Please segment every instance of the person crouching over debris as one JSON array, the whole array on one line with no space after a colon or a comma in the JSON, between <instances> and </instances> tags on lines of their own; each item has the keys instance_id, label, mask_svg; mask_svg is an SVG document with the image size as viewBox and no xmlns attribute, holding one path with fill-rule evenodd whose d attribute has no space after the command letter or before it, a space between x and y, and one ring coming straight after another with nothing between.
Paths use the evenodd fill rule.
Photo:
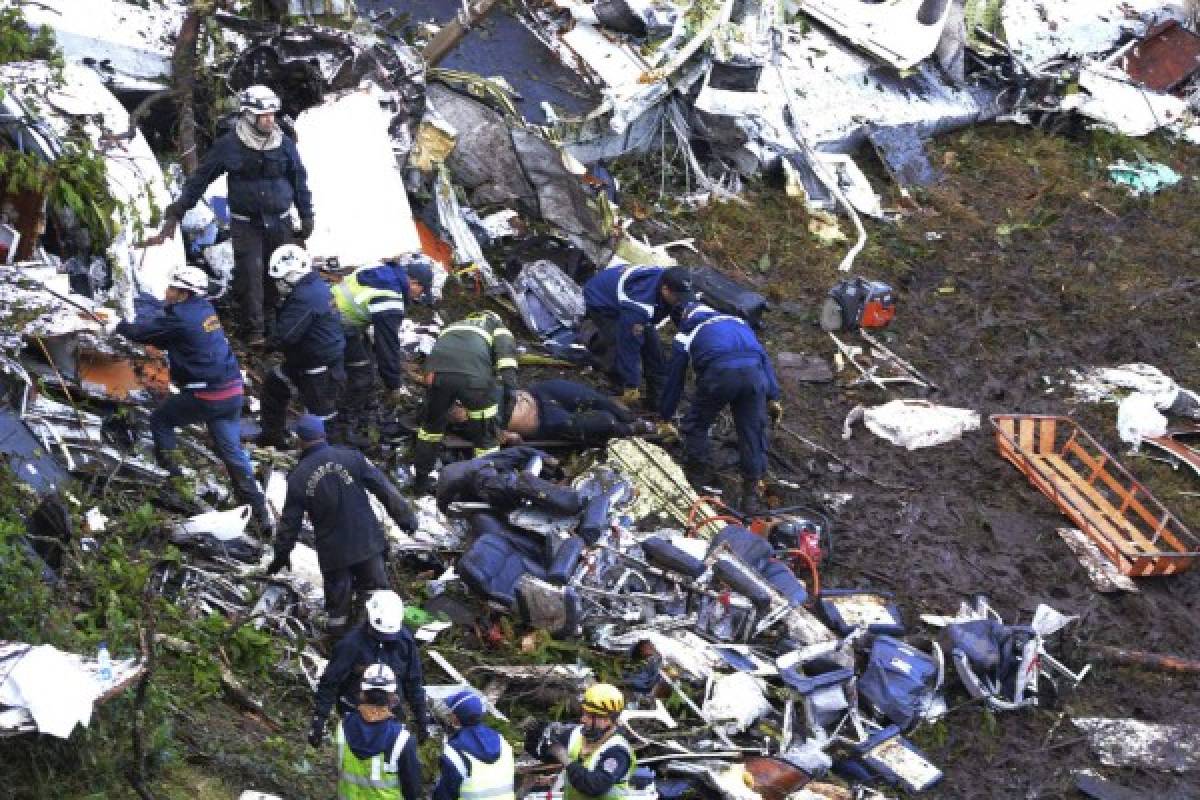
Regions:
<instances>
[{"instance_id":1,"label":"person crouching over debris","mask_svg":"<svg viewBox=\"0 0 1200 800\"><path fill-rule=\"evenodd\" d=\"M683 267L639 267L621 265L607 267L590 279L583 288L587 319L597 329L586 344L589 351L604 365L626 404L631 405L642 398L641 387L644 376L646 385L646 407L652 409L658 407L662 386L664 362L656 326L692 297L691 273Z\"/></svg>"},{"instance_id":2,"label":"person crouching over debris","mask_svg":"<svg viewBox=\"0 0 1200 800\"><path fill-rule=\"evenodd\" d=\"M552 731L559 737L540 750L544 761L546 756L566 767L559 781L565 800L615 800L628 794L630 780L636 768L636 758L629 743L619 731L619 716L625 706L624 696L618 688L610 684L598 683L588 688L582 697L581 725Z\"/></svg>"},{"instance_id":3,"label":"person crouching over debris","mask_svg":"<svg viewBox=\"0 0 1200 800\"><path fill-rule=\"evenodd\" d=\"M368 345L368 329L373 329L374 360L392 403L401 402L407 395L402 388L404 359L399 338L399 329L405 317L407 304L432 297L433 277L432 261L420 254L411 254L381 265L358 269L333 288L333 294L346 336L346 368L348 379L347 393L343 405L343 414L352 417L351 423L356 424L367 404L374 382L371 350Z\"/></svg>"},{"instance_id":4,"label":"person crouching over debris","mask_svg":"<svg viewBox=\"0 0 1200 800\"><path fill-rule=\"evenodd\" d=\"M782 417L781 393L770 358L747 323L740 318L722 314L699 302L691 302L683 309L679 332L675 338L660 413L664 420L672 420L683 393L689 362L695 367L695 391L689 408L681 423L686 457L685 468L693 482L704 483L712 478L709 429L725 405L730 407L737 434L742 482L741 512L756 513L763 511L762 479L766 472L768 445L767 429L768 413L775 424Z\"/></svg>"},{"instance_id":5,"label":"person crouching over debris","mask_svg":"<svg viewBox=\"0 0 1200 800\"><path fill-rule=\"evenodd\" d=\"M373 664L363 672L361 686L361 702L340 722L336 733L337 759L339 775L337 797L341 800L417 800L420 794L421 771L414 739L391 712L397 684L393 671L385 664Z\"/></svg>"},{"instance_id":6,"label":"person crouching over debris","mask_svg":"<svg viewBox=\"0 0 1200 800\"><path fill-rule=\"evenodd\" d=\"M468 421L463 436L473 443L475 458L494 451L497 443L497 420L508 418L516 391L517 354L514 336L497 313L481 310L443 329L426 360L425 375L428 387L413 455L415 478L414 491L421 495L433 490L431 474L439 455L452 408L457 401L466 408Z\"/></svg>"},{"instance_id":7,"label":"person crouching over debris","mask_svg":"<svg viewBox=\"0 0 1200 800\"><path fill-rule=\"evenodd\" d=\"M274 282L281 301L274 333L268 343L268 349L282 351L283 363L272 368L265 378L262 398L262 432L256 441L263 446L273 446L281 449L287 446L286 422L287 408L294 391L299 394L307 412L323 420L330 441L337 443L343 440L337 418L337 400L344 381L343 356L346 342L328 284L311 267L311 257L297 245L283 245L272 254L268 274Z\"/></svg>"},{"instance_id":8,"label":"person crouching over debris","mask_svg":"<svg viewBox=\"0 0 1200 800\"><path fill-rule=\"evenodd\" d=\"M216 140L183 186L179 198L164 209L164 224L160 232L144 243L153 247L173 237L180 220L201 198L211 182L228 172L228 198L235 263L233 292L239 306L243 337L248 346L260 346L265 342L266 318L275 305L274 288L265 278L268 257L281 245L309 239L314 229L313 207L305 170L294 141L281 131L275 118L281 107L280 98L268 87L256 84L239 93L240 115L233 131ZM293 231L290 210L294 204L302 223L298 235Z\"/></svg>"},{"instance_id":9,"label":"person crouching over debris","mask_svg":"<svg viewBox=\"0 0 1200 800\"><path fill-rule=\"evenodd\" d=\"M205 424L213 441L215 452L227 469L237 502L250 505L261 533L268 534L275 528L264 495L255 479L250 461L240 442L240 423L244 391L240 367L225 335L215 309L206 297L209 280L207 274L199 268L183 265L170 274L165 295L165 313L150 319L118 323L113 330L135 342L152 345L166 351L171 380L181 391L168 397L150 416L150 425L157 463L177 475L181 469L176 429L197 423Z\"/></svg>"},{"instance_id":10,"label":"person crouching over debris","mask_svg":"<svg viewBox=\"0 0 1200 800\"><path fill-rule=\"evenodd\" d=\"M312 524L316 551L323 580L329 635L342 635L350 621L353 594L389 588L386 568L387 540L367 497L368 490L376 496L399 527L406 532L415 531L417 520L410 506L384 474L358 451L348 448L330 446L325 440L323 422L313 415L304 415L297 421L296 432L302 447L300 459L287 478L287 491L273 557L266 574L272 575L287 567L306 512Z\"/></svg>"},{"instance_id":11,"label":"person crouching over debris","mask_svg":"<svg viewBox=\"0 0 1200 800\"><path fill-rule=\"evenodd\" d=\"M473 690L467 689L450 696L446 701L452 727L456 730L446 743L439 763L440 775L432 795L432 800L514 800L515 763L512 748L496 731L482 723L484 708L483 699Z\"/></svg>"},{"instance_id":12,"label":"person crouching over debris","mask_svg":"<svg viewBox=\"0 0 1200 800\"><path fill-rule=\"evenodd\" d=\"M429 722L426 696L423 687L423 675L416 639L403 627L404 603L393 590L373 592L366 604L367 620L336 643L332 656L319 680L316 692L314 713L309 734L309 744L318 748L323 738L327 719L336 704L342 713L350 712L357 704L358 680L364 670L375 664L384 664L393 672L411 711L413 722L410 726L420 743L427 739ZM392 714L402 713L398 696L391 701Z\"/></svg>"},{"instance_id":13,"label":"person crouching over debris","mask_svg":"<svg viewBox=\"0 0 1200 800\"><path fill-rule=\"evenodd\" d=\"M585 384L565 379L550 379L532 384L516 391L511 413L503 424L505 444L517 444L524 440L556 440L598 445L614 437L625 437L654 432L654 426L647 421L639 420L621 403ZM467 421L466 410L456 405L451 419L458 425Z\"/></svg>"}]
</instances>

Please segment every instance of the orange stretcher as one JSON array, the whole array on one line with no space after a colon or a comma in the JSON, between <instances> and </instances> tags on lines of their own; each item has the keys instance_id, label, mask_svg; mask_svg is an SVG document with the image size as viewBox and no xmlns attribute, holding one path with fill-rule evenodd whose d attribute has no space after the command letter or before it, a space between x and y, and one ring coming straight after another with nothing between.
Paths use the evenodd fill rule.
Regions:
<instances>
[{"instance_id":1,"label":"orange stretcher","mask_svg":"<svg viewBox=\"0 0 1200 800\"><path fill-rule=\"evenodd\" d=\"M1024 473L1031 483L1055 503L1126 576L1150 576L1177 574L1187 569L1200 554L1200 541L1085 431L1068 417L1033 415L991 415L999 453Z\"/></svg>"}]
</instances>

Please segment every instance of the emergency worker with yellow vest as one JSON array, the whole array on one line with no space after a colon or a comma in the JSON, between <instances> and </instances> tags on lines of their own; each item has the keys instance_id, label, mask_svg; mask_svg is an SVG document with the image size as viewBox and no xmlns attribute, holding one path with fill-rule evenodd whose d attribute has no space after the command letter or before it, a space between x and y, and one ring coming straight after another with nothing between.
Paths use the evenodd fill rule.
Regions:
<instances>
[{"instance_id":1,"label":"emergency worker with yellow vest","mask_svg":"<svg viewBox=\"0 0 1200 800\"><path fill-rule=\"evenodd\" d=\"M446 698L450 724L456 730L446 743L440 762L440 777L433 791L432 800L515 800L514 784L515 764L512 748L497 732L482 723L484 708L481 696L473 690L467 689Z\"/></svg>"},{"instance_id":2,"label":"emergency worker with yellow vest","mask_svg":"<svg viewBox=\"0 0 1200 800\"><path fill-rule=\"evenodd\" d=\"M339 774L337 796L339 800L417 800L421 797L421 774L415 738L392 714L397 684L394 673L388 666L378 663L367 668L363 673L360 704L343 718L336 731L337 763Z\"/></svg>"},{"instance_id":3,"label":"emergency worker with yellow vest","mask_svg":"<svg viewBox=\"0 0 1200 800\"><path fill-rule=\"evenodd\" d=\"M480 457L497 449L498 420L508 418L516 392L517 351L514 336L497 313L490 311L479 311L443 329L426 360L425 380L428 387L413 457L416 482L413 489L420 495L432 490L430 475L437 460L453 406L458 401L468 412L462 435L474 444L474 457Z\"/></svg>"},{"instance_id":4,"label":"emergency worker with yellow vest","mask_svg":"<svg viewBox=\"0 0 1200 800\"><path fill-rule=\"evenodd\" d=\"M619 800L629 794L629 782L636 768L636 758L630 744L619 730L619 716L625 705L624 697L619 688L601 682L585 690L582 701L581 724L564 731L565 741L555 741L545 750L553 759L566 766L560 781L565 800Z\"/></svg>"},{"instance_id":5,"label":"emergency worker with yellow vest","mask_svg":"<svg viewBox=\"0 0 1200 800\"><path fill-rule=\"evenodd\" d=\"M433 275L432 261L417 252L378 266L360 268L333 287L334 302L340 314L345 336L345 369L347 377L347 392L342 411L347 417L357 418L365 407L374 383L371 347L368 343L368 329L373 329L373 355L390 400L394 402L402 397L403 356L399 340L399 329L405 317L407 304L432 297Z\"/></svg>"}]
</instances>

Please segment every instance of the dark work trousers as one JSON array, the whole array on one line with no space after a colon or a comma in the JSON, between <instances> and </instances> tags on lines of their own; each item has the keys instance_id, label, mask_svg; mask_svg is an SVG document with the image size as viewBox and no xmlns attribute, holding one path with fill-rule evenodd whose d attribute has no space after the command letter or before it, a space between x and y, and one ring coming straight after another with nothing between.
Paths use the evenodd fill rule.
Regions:
<instances>
[{"instance_id":1,"label":"dark work trousers","mask_svg":"<svg viewBox=\"0 0 1200 800\"><path fill-rule=\"evenodd\" d=\"M343 327L346 342L344 360L346 379L346 387L341 406L349 424L357 424L358 419L369 406L374 393L376 371L371 344L368 335L368 326L359 328Z\"/></svg>"},{"instance_id":2,"label":"dark work trousers","mask_svg":"<svg viewBox=\"0 0 1200 800\"><path fill-rule=\"evenodd\" d=\"M629 423L636 418L618 403L589 386L568 380L550 379L532 385L527 389L536 399L539 416L538 437L543 438L587 442L601 442L610 438L629 436L632 432Z\"/></svg>"},{"instance_id":3,"label":"dark work trousers","mask_svg":"<svg viewBox=\"0 0 1200 800\"><path fill-rule=\"evenodd\" d=\"M766 474L768 445L767 436L767 381L760 367L741 367L730 369L710 369L695 378L696 388L689 407L682 420L681 430L686 458L691 463L710 464L709 429L724 407L728 405L732 413L737 435L741 473L744 479L758 480Z\"/></svg>"},{"instance_id":4,"label":"dark work trousers","mask_svg":"<svg viewBox=\"0 0 1200 800\"><path fill-rule=\"evenodd\" d=\"M456 373L436 373L427 391L414 454L414 470L418 480L427 477L432 470L439 454L449 420L449 413L455 402L460 402L467 410L468 420L462 427L462 435L474 445L474 455L478 457L497 450L498 432L497 420L501 398L500 386L493 380L482 386L478 378Z\"/></svg>"},{"instance_id":5,"label":"dark work trousers","mask_svg":"<svg viewBox=\"0 0 1200 800\"><path fill-rule=\"evenodd\" d=\"M586 318L595 326L595 334L584 344L617 388L623 388L622 379L615 372L619 318L589 311ZM649 408L657 408L665 379L665 362L658 330L650 323L646 323L640 351L643 381L645 385L645 405Z\"/></svg>"},{"instance_id":6,"label":"dark work trousers","mask_svg":"<svg viewBox=\"0 0 1200 800\"><path fill-rule=\"evenodd\" d=\"M231 222L231 232L235 263L233 291L238 308L238 322L245 337L268 335L273 327L274 308L277 301L277 293L274 282L266 279L266 272L271 254L280 246L294 242L290 215L271 219L265 224L260 220L244 220L234 217Z\"/></svg>"},{"instance_id":7,"label":"dark work trousers","mask_svg":"<svg viewBox=\"0 0 1200 800\"><path fill-rule=\"evenodd\" d=\"M240 394L226 399L213 401L199 399L190 391L185 390L170 396L150 415L149 426L153 437L156 454L163 466L168 468L178 449L177 429L202 422L207 428L213 441L214 451L228 471L236 499L239 503L248 504L260 514L265 508L265 498L254 477L249 457L240 444L240 419L244 397Z\"/></svg>"},{"instance_id":8,"label":"dark work trousers","mask_svg":"<svg viewBox=\"0 0 1200 800\"><path fill-rule=\"evenodd\" d=\"M282 438L285 431L288 406L294 394L298 394L306 412L321 418L324 422L328 439L336 444L340 427L336 424L339 398L346 379L341 360L331 365L307 368L289 364L285 362L272 368L266 375L261 400L262 406L261 415L263 434L268 437Z\"/></svg>"},{"instance_id":9,"label":"dark work trousers","mask_svg":"<svg viewBox=\"0 0 1200 800\"><path fill-rule=\"evenodd\" d=\"M322 573L324 587L325 609L328 615L328 635L340 637L349 629L355 606L353 600L356 592L363 603L370 591L390 588L384 554L380 553L365 560L345 567Z\"/></svg>"}]
</instances>

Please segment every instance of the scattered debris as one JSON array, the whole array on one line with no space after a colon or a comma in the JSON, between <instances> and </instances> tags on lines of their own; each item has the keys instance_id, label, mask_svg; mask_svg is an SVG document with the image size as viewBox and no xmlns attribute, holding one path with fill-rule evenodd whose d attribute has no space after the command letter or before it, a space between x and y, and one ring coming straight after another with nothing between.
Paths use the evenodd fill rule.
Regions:
<instances>
[{"instance_id":1,"label":"scattered debris","mask_svg":"<svg viewBox=\"0 0 1200 800\"><path fill-rule=\"evenodd\" d=\"M1119 592L1139 592L1136 584L1129 575L1122 574L1117 566L1081 531L1075 528L1056 528L1058 534L1076 556L1097 591L1104 593Z\"/></svg>"},{"instance_id":2,"label":"scattered debris","mask_svg":"<svg viewBox=\"0 0 1200 800\"><path fill-rule=\"evenodd\" d=\"M1071 721L1088 739L1092 749L1105 766L1181 772L1200 769L1200 727L1186 724L1158 724L1129 719L1093 718L1076 718Z\"/></svg>"},{"instance_id":3,"label":"scattered debris","mask_svg":"<svg viewBox=\"0 0 1200 800\"><path fill-rule=\"evenodd\" d=\"M884 405L865 409L860 406L850 412L845 423L842 439L848 439L852 420L861 419L871 432L895 445L902 446L909 450L938 445L961 438L964 432L978 430L980 423L980 413L971 410L942 406L919 400L894 400Z\"/></svg>"}]
</instances>

